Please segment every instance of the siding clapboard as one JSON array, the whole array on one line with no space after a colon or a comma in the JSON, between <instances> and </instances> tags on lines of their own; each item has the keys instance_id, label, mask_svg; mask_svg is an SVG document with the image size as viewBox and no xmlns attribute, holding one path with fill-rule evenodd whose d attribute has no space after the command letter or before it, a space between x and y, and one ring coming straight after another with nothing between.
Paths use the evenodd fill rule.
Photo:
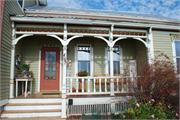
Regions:
<instances>
[{"instance_id":1,"label":"siding clapboard","mask_svg":"<svg viewBox=\"0 0 180 120\"><path fill-rule=\"evenodd\" d=\"M162 33L153 33L153 39L154 51L160 51L164 53L172 60L173 60L172 48L172 44L171 37L169 34L165 33L164 34ZM164 57L160 57L162 58L158 58L162 60L163 58L164 60ZM156 53L155 54L156 56Z\"/></svg>"},{"instance_id":2,"label":"siding clapboard","mask_svg":"<svg viewBox=\"0 0 180 120\"><path fill-rule=\"evenodd\" d=\"M11 37L12 32L12 28L10 19L9 14L12 13L19 14L23 14L23 13L18 4L17 1L7 0L5 3L4 19L3 24L2 40L1 55L1 85L0 87L1 91L0 96L1 94L0 100L6 99L9 98L9 94L10 78L10 71L11 57L11 53L12 39L12 35Z\"/></svg>"},{"instance_id":3,"label":"siding clapboard","mask_svg":"<svg viewBox=\"0 0 180 120\"><path fill-rule=\"evenodd\" d=\"M24 3L24 7L35 5L36 5L36 0L25 0Z\"/></svg>"}]
</instances>

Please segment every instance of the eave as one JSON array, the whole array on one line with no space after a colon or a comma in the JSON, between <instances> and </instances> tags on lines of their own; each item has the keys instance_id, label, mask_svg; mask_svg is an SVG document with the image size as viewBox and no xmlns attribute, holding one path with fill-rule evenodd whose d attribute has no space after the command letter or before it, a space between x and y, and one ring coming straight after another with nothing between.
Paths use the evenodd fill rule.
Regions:
<instances>
[{"instance_id":1,"label":"eave","mask_svg":"<svg viewBox=\"0 0 180 120\"><path fill-rule=\"evenodd\" d=\"M130 27L145 28L163 29L174 30L180 30L180 26L178 25L179 26L169 25L159 24L149 23L149 24L138 22L140 23L136 22L127 22L119 21L121 22L115 21L117 22L113 21L109 21L95 20L79 19L72 19L56 18L47 18L41 17L43 18L29 17L16 17L12 16L11 18L10 16L11 21L17 22L21 22L36 23L57 23L61 24L63 23L72 24L76 24L93 25L100 25L109 26L113 24L115 26L121 26L119 27L124 26L122 27L126 26Z\"/></svg>"}]
</instances>

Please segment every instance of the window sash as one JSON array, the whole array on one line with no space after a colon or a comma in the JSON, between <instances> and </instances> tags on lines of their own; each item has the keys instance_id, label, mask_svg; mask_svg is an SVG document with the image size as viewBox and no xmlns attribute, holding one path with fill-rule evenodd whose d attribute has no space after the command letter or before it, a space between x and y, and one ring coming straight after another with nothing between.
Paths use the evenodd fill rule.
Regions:
<instances>
[{"instance_id":1,"label":"window sash","mask_svg":"<svg viewBox=\"0 0 180 120\"><path fill-rule=\"evenodd\" d=\"M91 46L89 45L77 45L77 72L84 71L85 70L90 73L87 75L90 76L91 68Z\"/></svg>"},{"instance_id":2,"label":"window sash","mask_svg":"<svg viewBox=\"0 0 180 120\"><path fill-rule=\"evenodd\" d=\"M175 42L174 40L175 48L175 54L176 64L177 70L177 74L180 74L180 46L179 48L180 44L180 40L176 40Z\"/></svg>"}]
</instances>

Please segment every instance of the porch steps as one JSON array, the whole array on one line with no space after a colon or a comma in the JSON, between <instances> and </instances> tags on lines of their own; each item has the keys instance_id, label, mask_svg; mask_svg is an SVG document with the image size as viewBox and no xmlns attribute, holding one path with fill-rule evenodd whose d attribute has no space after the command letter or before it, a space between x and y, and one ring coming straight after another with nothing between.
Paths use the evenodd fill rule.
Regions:
<instances>
[{"instance_id":1,"label":"porch steps","mask_svg":"<svg viewBox=\"0 0 180 120\"><path fill-rule=\"evenodd\" d=\"M55 117L29 117L15 118L2 118L0 119L7 120L57 120L64 119L66 118L61 118L61 116L57 116Z\"/></svg>"},{"instance_id":2,"label":"porch steps","mask_svg":"<svg viewBox=\"0 0 180 120\"><path fill-rule=\"evenodd\" d=\"M10 99L8 104L4 106L4 111L2 111L1 116L1 118L20 118L43 117L60 117L62 112L62 107L61 98L54 98L48 99L49 98L45 99Z\"/></svg>"}]
</instances>

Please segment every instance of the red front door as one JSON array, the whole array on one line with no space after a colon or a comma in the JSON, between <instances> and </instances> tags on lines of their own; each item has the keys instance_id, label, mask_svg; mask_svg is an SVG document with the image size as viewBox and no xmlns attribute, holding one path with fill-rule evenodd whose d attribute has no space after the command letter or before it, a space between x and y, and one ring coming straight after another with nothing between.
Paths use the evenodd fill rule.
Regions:
<instances>
[{"instance_id":1,"label":"red front door","mask_svg":"<svg viewBox=\"0 0 180 120\"><path fill-rule=\"evenodd\" d=\"M41 75L40 90L59 90L59 76L60 70L59 72L60 68L59 70L60 64L60 49L58 48L42 48L41 53Z\"/></svg>"}]
</instances>

